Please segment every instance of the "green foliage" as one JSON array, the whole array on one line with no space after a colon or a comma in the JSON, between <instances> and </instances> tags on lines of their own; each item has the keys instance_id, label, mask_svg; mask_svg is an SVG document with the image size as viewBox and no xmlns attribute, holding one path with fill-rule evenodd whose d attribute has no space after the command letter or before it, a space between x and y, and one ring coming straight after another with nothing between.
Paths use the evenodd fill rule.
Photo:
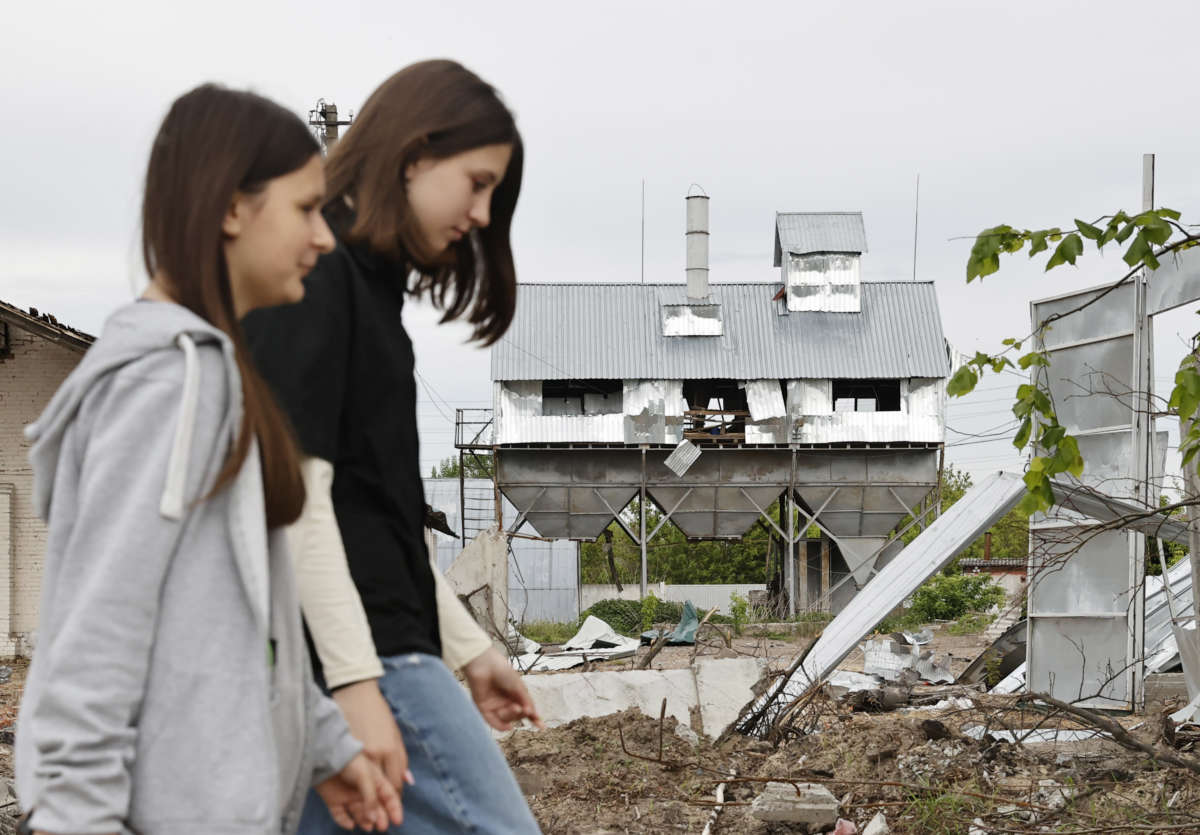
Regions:
<instances>
[{"instance_id":1,"label":"green foliage","mask_svg":"<svg viewBox=\"0 0 1200 835\"><path fill-rule=\"evenodd\" d=\"M1003 654L990 647L986 652L984 664L986 685L989 690L998 685L1002 679L1001 672L1001 667L1003 660Z\"/></svg>"},{"instance_id":2,"label":"green foliage","mask_svg":"<svg viewBox=\"0 0 1200 835\"><path fill-rule=\"evenodd\" d=\"M1147 537L1145 541L1145 573L1149 576L1160 576L1162 572L1162 561L1159 554L1159 541L1152 537ZM1181 560L1188 556L1188 547L1180 543L1163 540L1161 543L1168 569L1172 567ZM1170 518L1178 519L1182 521L1185 514L1184 507L1174 507L1165 514ZM1165 495L1159 495L1159 507L1165 507L1169 502Z\"/></svg>"},{"instance_id":3,"label":"green foliage","mask_svg":"<svg viewBox=\"0 0 1200 835\"><path fill-rule=\"evenodd\" d=\"M982 612L967 612L945 628L948 633L954 635L972 635L982 633L995 619L993 615Z\"/></svg>"},{"instance_id":4,"label":"green foliage","mask_svg":"<svg viewBox=\"0 0 1200 835\"><path fill-rule=\"evenodd\" d=\"M494 475L491 454L481 456L477 454L468 452L463 457L463 473L465 478L479 478L492 479ZM430 478L458 478L460 471L459 459L452 456L444 459L437 465L431 468Z\"/></svg>"},{"instance_id":5,"label":"green foliage","mask_svg":"<svg viewBox=\"0 0 1200 835\"><path fill-rule=\"evenodd\" d=\"M1122 210L1089 223L1076 218L1074 232L1055 227L1037 230L1020 229L1004 224L983 230L976 238L966 265L967 282L998 272L1002 255L1020 252L1028 242L1030 258L1050 249L1051 242L1056 245L1045 266L1046 272L1064 264L1074 265L1085 249L1085 240L1092 242L1099 251L1112 242L1126 247L1121 257L1130 269L1127 279L1140 269L1157 270L1163 254L1200 244L1200 237L1193 237L1179 222L1180 212L1163 207L1131 216ZM1058 421L1049 394L1046 373L1034 375L1034 382L1020 387L1012 410L1020 425L1012 441L1019 451L1028 448L1033 455L1024 477L1027 493L1019 508L1024 514L1048 509L1053 502L1052 480L1065 472L1079 478L1084 466L1077 442ZM973 391L986 372L998 373L1015 366L1007 354L1019 352L1027 339L1041 340L1038 332L1021 339L1004 339L1005 350L993 355L979 352L953 374L947 386L948 395L959 398ZM1195 415L1200 402L1200 373L1190 355L1181 365L1169 405L1186 421ZM1200 450L1200 421L1187 434L1181 445L1185 467ZM1021 369L1050 366L1048 353L1034 349L1016 360ZM1055 316L1042 325L1049 328Z\"/></svg>"},{"instance_id":6,"label":"green foliage","mask_svg":"<svg viewBox=\"0 0 1200 835\"><path fill-rule=\"evenodd\" d=\"M931 786L927 791L906 791L905 804L899 817L907 824L912 823L911 831L931 835L960 835L965 831L964 822L972 819L986 808L984 801L977 798L948 791L943 793Z\"/></svg>"},{"instance_id":7,"label":"green foliage","mask_svg":"<svg viewBox=\"0 0 1200 835\"><path fill-rule=\"evenodd\" d=\"M1018 507L1007 514L988 531L992 536L992 555L997 558L1025 558L1028 553L1028 514ZM947 464L941 475L941 496L940 508L943 513L962 497L972 485L971 474ZM982 559L985 555L985 534L963 550L955 561L946 569L946 573L958 573L957 562L962 559ZM914 526L901 537L907 545L921 533L919 526ZM901 523L901 528L911 520L911 515Z\"/></svg>"},{"instance_id":8,"label":"green foliage","mask_svg":"<svg viewBox=\"0 0 1200 835\"><path fill-rule=\"evenodd\" d=\"M749 603L746 597L733 592L730 596L730 614L732 621L734 633L740 636L749 620Z\"/></svg>"},{"instance_id":9,"label":"green foliage","mask_svg":"<svg viewBox=\"0 0 1200 835\"><path fill-rule=\"evenodd\" d=\"M578 629L578 622L529 621L522 624L520 631L522 635L541 644L562 644L574 636Z\"/></svg>"},{"instance_id":10,"label":"green foliage","mask_svg":"<svg viewBox=\"0 0 1200 835\"><path fill-rule=\"evenodd\" d=\"M668 522L658 532L647 548L648 582L683 584L766 583L766 558L769 541L765 523L754 526L741 540L717 541L689 541L679 529ZM619 581L624 584L640 583L640 548L615 520L608 526L613 536L613 557ZM607 584L613 582L602 539L582 543L580 553L582 582L586 584ZM636 498L622 517L632 529L636 530L640 514ZM653 531L663 516L657 507L647 504L647 526ZM778 523L777 503L767 510Z\"/></svg>"},{"instance_id":11,"label":"green foliage","mask_svg":"<svg viewBox=\"0 0 1200 835\"><path fill-rule=\"evenodd\" d=\"M655 616L659 601L653 593L648 593L641 602L641 627L643 632L651 629L655 622Z\"/></svg>"},{"instance_id":12,"label":"green foliage","mask_svg":"<svg viewBox=\"0 0 1200 835\"><path fill-rule=\"evenodd\" d=\"M593 615L608 623L617 632L627 635L636 635L646 630L642 627L644 601L609 599L600 601L582 613L580 617L581 623L588 615ZM656 600L650 623L664 623L677 624L682 616L682 604ZM710 622L716 620L718 616L714 615Z\"/></svg>"},{"instance_id":13,"label":"green foliage","mask_svg":"<svg viewBox=\"0 0 1200 835\"><path fill-rule=\"evenodd\" d=\"M937 573L914 593L909 613L919 624L939 620L954 620L969 612L982 612L1003 603L1006 597L1004 589L985 574L960 574L949 576Z\"/></svg>"}]
</instances>

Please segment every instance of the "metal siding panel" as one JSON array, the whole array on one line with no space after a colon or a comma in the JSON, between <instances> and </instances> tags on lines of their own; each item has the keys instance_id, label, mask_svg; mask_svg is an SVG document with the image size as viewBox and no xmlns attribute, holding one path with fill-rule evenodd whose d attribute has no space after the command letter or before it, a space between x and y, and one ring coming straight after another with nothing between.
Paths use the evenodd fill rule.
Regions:
<instances>
[{"instance_id":1,"label":"metal siding panel","mask_svg":"<svg viewBox=\"0 0 1200 835\"><path fill-rule=\"evenodd\" d=\"M949 368L935 289L931 282L863 282L861 313L802 312L781 315L782 304L771 300L780 285L773 283L712 284L712 297L722 308L724 334L710 337L662 337L658 329L661 305L686 303L686 287L681 284L657 285L521 284L516 313L508 333L491 350L493 380L598 379L746 379L947 377Z\"/></svg>"}]
</instances>

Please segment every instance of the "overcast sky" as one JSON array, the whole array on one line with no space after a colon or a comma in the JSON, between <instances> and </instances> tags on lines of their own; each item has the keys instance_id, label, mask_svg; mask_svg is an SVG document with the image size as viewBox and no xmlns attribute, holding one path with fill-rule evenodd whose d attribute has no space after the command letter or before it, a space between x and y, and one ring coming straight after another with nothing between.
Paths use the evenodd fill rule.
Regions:
<instances>
[{"instance_id":1,"label":"overcast sky","mask_svg":"<svg viewBox=\"0 0 1200 835\"><path fill-rule=\"evenodd\" d=\"M960 351L994 350L1002 338L1027 332L1029 299L1116 279L1124 266L1115 253L1044 275L1021 256L981 285L963 282L970 235L998 222L1042 227L1140 206L1141 154L1158 153L1158 202L1200 217L1200 113L1193 100L1195 31L1200 31L1200 4L1179 0L1155 4L1141 23L1128 2L1047 0L722 3L325 2L185 4L114 2L25 4L6 11L0 81L7 116L2 145L8 197L0 206L0 300L37 307L95 334L110 311L130 298L142 272L136 256L139 191L150 139L173 97L205 80L250 87L304 114L320 96L355 110L379 82L406 63L429 57L457 58L497 86L516 113L528 152L514 235L519 277L524 281L638 281L641 181L646 180L646 278L653 281L684 281L683 196L693 181L710 193L712 280L772 280L773 213L777 211L863 210L869 242L865 279L911 278L915 180L921 180L917 278L936 281L946 335ZM463 329L436 326L432 312L413 308L407 315L427 392L420 406L423 469L452 452L453 407L491 405L487 353L462 346ZM979 433L1005 424L1015 376L984 380L979 393L950 405L948 426L960 433ZM975 474L1022 465L1006 440L984 442L950 431L947 460ZM1158 376L1169 381L1196 316L1186 309L1157 325Z\"/></svg>"}]
</instances>

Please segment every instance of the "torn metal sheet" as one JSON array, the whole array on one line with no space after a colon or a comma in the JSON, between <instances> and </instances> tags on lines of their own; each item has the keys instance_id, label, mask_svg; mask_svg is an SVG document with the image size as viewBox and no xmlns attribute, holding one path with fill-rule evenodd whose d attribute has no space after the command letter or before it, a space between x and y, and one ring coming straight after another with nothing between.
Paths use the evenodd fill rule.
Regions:
<instances>
[{"instance_id":1,"label":"torn metal sheet","mask_svg":"<svg viewBox=\"0 0 1200 835\"><path fill-rule=\"evenodd\" d=\"M944 439L944 427L942 419L936 415L913 415L902 412L839 412L830 414L805 416L796 419L791 439L798 443L813 444L863 442L882 443L941 443Z\"/></svg>"},{"instance_id":2,"label":"torn metal sheet","mask_svg":"<svg viewBox=\"0 0 1200 835\"><path fill-rule=\"evenodd\" d=\"M973 739L980 740L989 735L994 739L1013 743L1019 742L1028 744L1077 742L1098 739L1110 739L1109 735L1101 731L1080 729L1063 729L1059 730L1043 728L1009 730L979 726L971 726L964 729L962 733Z\"/></svg>"},{"instance_id":3,"label":"torn metal sheet","mask_svg":"<svg viewBox=\"0 0 1200 835\"><path fill-rule=\"evenodd\" d=\"M1176 251L1162 257L1159 268L1148 273L1147 310L1149 316L1200 300L1200 250L1188 249L1181 251Z\"/></svg>"},{"instance_id":4,"label":"torn metal sheet","mask_svg":"<svg viewBox=\"0 0 1200 835\"><path fill-rule=\"evenodd\" d=\"M891 634L892 640L912 646L922 646L932 642L933 639L932 630L927 627L917 632L902 631Z\"/></svg>"},{"instance_id":5,"label":"torn metal sheet","mask_svg":"<svg viewBox=\"0 0 1200 835\"><path fill-rule=\"evenodd\" d=\"M582 664L589 660L610 660L633 656L640 645L638 639L625 637L617 633L609 624L594 616L589 616L574 636L562 645L560 652L540 655L533 653L520 656L513 660L513 666L526 672L536 672L568 669Z\"/></svg>"},{"instance_id":6,"label":"torn metal sheet","mask_svg":"<svg viewBox=\"0 0 1200 835\"><path fill-rule=\"evenodd\" d=\"M623 392L623 442L629 444L657 443L677 443L683 439L683 397L681 380L625 380Z\"/></svg>"},{"instance_id":7,"label":"torn metal sheet","mask_svg":"<svg viewBox=\"0 0 1200 835\"><path fill-rule=\"evenodd\" d=\"M1170 715L1171 720L1178 726L1187 723L1193 723L1197 721L1197 717L1200 712L1200 693L1193 697L1189 703L1178 711Z\"/></svg>"},{"instance_id":8,"label":"torn metal sheet","mask_svg":"<svg viewBox=\"0 0 1200 835\"><path fill-rule=\"evenodd\" d=\"M994 687L989 692L995 694L1011 694L1025 689L1026 679L1026 666L1023 661L1007 676L1003 679Z\"/></svg>"},{"instance_id":9,"label":"torn metal sheet","mask_svg":"<svg viewBox=\"0 0 1200 835\"><path fill-rule=\"evenodd\" d=\"M631 648L636 649L640 644L638 639L625 637L616 632L611 626L601 619L593 615L589 615L574 636L561 646L564 651L576 650L612 648Z\"/></svg>"},{"instance_id":10,"label":"torn metal sheet","mask_svg":"<svg viewBox=\"0 0 1200 835\"><path fill-rule=\"evenodd\" d=\"M783 390L779 380L749 380L744 383L748 407L752 420L759 421L785 417L787 412L784 400Z\"/></svg>"},{"instance_id":11,"label":"torn metal sheet","mask_svg":"<svg viewBox=\"0 0 1200 835\"><path fill-rule=\"evenodd\" d=\"M701 448L684 438L673 452L665 459L664 464L678 476L682 477L701 454Z\"/></svg>"},{"instance_id":12,"label":"torn metal sheet","mask_svg":"<svg viewBox=\"0 0 1200 835\"><path fill-rule=\"evenodd\" d=\"M625 418L618 409L615 413L610 411L616 395L605 398L610 404L606 406L596 397L589 399L594 414L546 414L541 381L512 381L495 384L496 410L494 416L496 444L527 443L606 442L622 443L625 436ZM554 412L555 406L551 402L549 411Z\"/></svg>"},{"instance_id":13,"label":"torn metal sheet","mask_svg":"<svg viewBox=\"0 0 1200 835\"><path fill-rule=\"evenodd\" d=\"M858 254L830 253L798 254L788 253L784 267L787 286L787 310L795 312L846 312L857 313L862 311L860 258Z\"/></svg>"},{"instance_id":14,"label":"torn metal sheet","mask_svg":"<svg viewBox=\"0 0 1200 835\"><path fill-rule=\"evenodd\" d=\"M861 639L922 584L1018 504L1026 490L1020 475L998 472L971 489L874 576L858 595L853 606L845 609L829 624L790 679L776 684L756 702L748 714L754 716L762 703L772 702L762 717L769 721L775 710L785 707L828 676ZM1140 513L1136 507L1084 488L1052 482L1057 500L1089 517L1102 520L1123 519L1130 528L1155 532L1158 537L1171 541L1186 541L1186 525L1159 515L1126 520L1127 515Z\"/></svg>"},{"instance_id":15,"label":"torn metal sheet","mask_svg":"<svg viewBox=\"0 0 1200 835\"><path fill-rule=\"evenodd\" d=\"M1194 698L1200 694L1200 631L1196 629L1197 624L1193 623L1188 627L1173 624L1172 628L1173 634L1180 658L1188 693L1189 699Z\"/></svg>"},{"instance_id":16,"label":"torn metal sheet","mask_svg":"<svg viewBox=\"0 0 1200 835\"><path fill-rule=\"evenodd\" d=\"M895 681L907 670L914 670L921 680L936 684L954 682L947 663L928 650L922 650L920 645L913 643L906 643L889 639L868 640L862 647L864 656L863 669L864 674L878 676L887 681Z\"/></svg>"},{"instance_id":17,"label":"torn metal sheet","mask_svg":"<svg viewBox=\"0 0 1200 835\"><path fill-rule=\"evenodd\" d=\"M976 684L984 681L991 669L995 669L998 676L1002 679L1007 676L1020 665L1024 663L1027 628L1027 621L1022 619L1011 626L989 647L979 654L957 678L957 684Z\"/></svg>"},{"instance_id":18,"label":"torn metal sheet","mask_svg":"<svg viewBox=\"0 0 1200 835\"><path fill-rule=\"evenodd\" d=\"M830 695L834 698L840 698L848 693L878 688L884 682L881 676L842 670L835 670L824 683Z\"/></svg>"},{"instance_id":19,"label":"torn metal sheet","mask_svg":"<svg viewBox=\"0 0 1200 835\"><path fill-rule=\"evenodd\" d=\"M722 336L723 330L720 304L663 304L661 308L662 336L666 337L687 336Z\"/></svg>"}]
</instances>

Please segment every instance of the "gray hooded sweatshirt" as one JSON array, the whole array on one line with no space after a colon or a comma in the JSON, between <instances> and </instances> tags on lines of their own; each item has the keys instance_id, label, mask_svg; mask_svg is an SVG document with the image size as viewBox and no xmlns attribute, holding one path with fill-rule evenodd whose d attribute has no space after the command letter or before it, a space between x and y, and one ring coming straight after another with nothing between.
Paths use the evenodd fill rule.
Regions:
<instances>
[{"instance_id":1,"label":"gray hooded sweatshirt","mask_svg":"<svg viewBox=\"0 0 1200 835\"><path fill-rule=\"evenodd\" d=\"M159 302L130 303L111 316L98 340L27 433L33 444L34 507L49 525L37 643L19 715L15 759L18 797L34 828L56 833L173 833L177 835L255 835L295 831L308 786L342 769L360 749L337 709L312 683L284 530L267 531L259 457L255 446L233 483L206 499L241 424L242 389L231 343L224 334L180 305Z\"/></svg>"}]
</instances>

